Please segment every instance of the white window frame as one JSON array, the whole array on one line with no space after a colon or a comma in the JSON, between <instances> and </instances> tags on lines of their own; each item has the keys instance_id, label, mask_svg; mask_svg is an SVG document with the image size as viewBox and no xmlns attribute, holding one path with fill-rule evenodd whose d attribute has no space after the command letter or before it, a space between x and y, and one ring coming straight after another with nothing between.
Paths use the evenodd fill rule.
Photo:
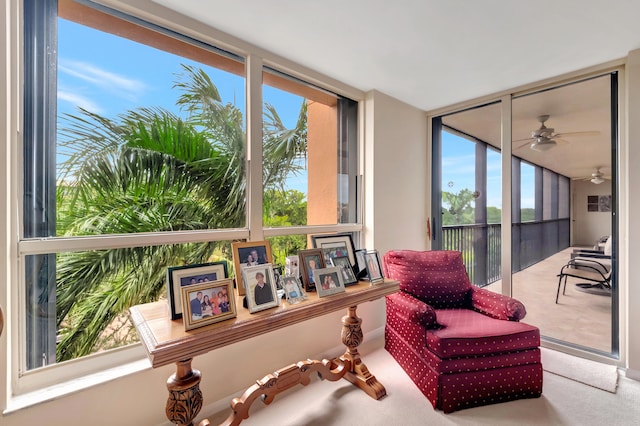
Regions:
<instances>
[{"instance_id":1,"label":"white window frame","mask_svg":"<svg viewBox=\"0 0 640 426\"><path fill-rule=\"evenodd\" d=\"M273 236L335 232L363 233L362 207L364 196L357 200L358 223L315 226L298 226L283 228L263 228L262 215L261 161L251 161L262 157L262 102L250 102L257 98L261 100L263 63L336 93L359 101L358 136L358 175L362 176L363 116L363 93L282 59L254 48L222 34L216 39L210 38L211 28L183 18L169 21L150 14L144 10L157 10L158 6L147 0L137 2L142 9L135 9L129 4L118 1L105 1L119 10L177 32L213 45L221 45L227 50L245 58L245 75L247 87L247 141L248 145L247 166L247 224L246 228L123 235L106 235L86 237L21 239L23 214L22 197L23 108L24 102L22 91L24 81L22 65L23 51L22 23L24 14L22 0L7 0L9 5L0 12L0 22L6 23L7 42L0 50L3 56L10 59L0 74L7 73L7 98L4 106L0 107L0 128L6 129L7 143L0 152L0 161L4 164L5 184L0 186L0 196L5 227L0 228L0 236L9 244L1 249L6 266L3 278L8 284L5 292L0 292L0 303L6 306L5 333L0 339L7 339L6 351L0 351L0 361L4 358L9 366L5 412L9 412L150 367L141 345L135 344L27 371L26 366L25 298L26 289L23 268L26 256L84 250L241 239L258 240Z\"/></svg>"}]
</instances>

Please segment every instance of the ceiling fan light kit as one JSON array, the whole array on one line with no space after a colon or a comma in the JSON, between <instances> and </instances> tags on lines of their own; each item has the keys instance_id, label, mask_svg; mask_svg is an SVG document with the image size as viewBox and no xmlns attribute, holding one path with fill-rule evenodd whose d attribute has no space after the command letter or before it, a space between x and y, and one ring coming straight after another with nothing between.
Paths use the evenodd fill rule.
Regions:
<instances>
[{"instance_id":1,"label":"ceiling fan light kit","mask_svg":"<svg viewBox=\"0 0 640 426\"><path fill-rule=\"evenodd\" d=\"M553 140L544 140L540 141L535 141L530 145L530 149L540 152L544 152L549 150L556 146L557 143Z\"/></svg>"},{"instance_id":2,"label":"ceiling fan light kit","mask_svg":"<svg viewBox=\"0 0 640 426\"><path fill-rule=\"evenodd\" d=\"M595 177L590 180L590 181L595 184L600 184L606 181L602 178L598 176Z\"/></svg>"}]
</instances>

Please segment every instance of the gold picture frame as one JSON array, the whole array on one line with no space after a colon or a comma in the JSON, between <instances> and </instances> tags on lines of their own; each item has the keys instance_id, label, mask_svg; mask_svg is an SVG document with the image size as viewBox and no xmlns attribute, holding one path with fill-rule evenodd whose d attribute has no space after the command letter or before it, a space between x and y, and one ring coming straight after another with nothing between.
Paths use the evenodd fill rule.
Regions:
<instances>
[{"instance_id":1,"label":"gold picture frame","mask_svg":"<svg viewBox=\"0 0 640 426\"><path fill-rule=\"evenodd\" d=\"M233 288L233 280L229 278L221 280L205 282L181 287L183 319L185 330L189 330L237 317L237 313ZM205 305L208 301L210 305Z\"/></svg>"}]
</instances>

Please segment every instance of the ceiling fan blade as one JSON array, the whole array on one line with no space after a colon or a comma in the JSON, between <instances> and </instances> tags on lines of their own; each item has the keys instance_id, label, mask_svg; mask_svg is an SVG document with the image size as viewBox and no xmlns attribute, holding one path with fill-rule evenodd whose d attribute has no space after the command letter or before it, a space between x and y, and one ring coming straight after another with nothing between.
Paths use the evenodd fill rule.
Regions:
<instances>
[{"instance_id":1,"label":"ceiling fan blade","mask_svg":"<svg viewBox=\"0 0 640 426\"><path fill-rule=\"evenodd\" d=\"M578 136L595 136L600 135L600 131L581 131L579 132L566 132L558 133L553 136L553 138L571 136L571 137Z\"/></svg>"},{"instance_id":2,"label":"ceiling fan blade","mask_svg":"<svg viewBox=\"0 0 640 426\"><path fill-rule=\"evenodd\" d=\"M537 138L529 137L527 138L525 138L516 140L512 140L512 143L516 143L526 141L533 141Z\"/></svg>"},{"instance_id":3,"label":"ceiling fan blade","mask_svg":"<svg viewBox=\"0 0 640 426\"><path fill-rule=\"evenodd\" d=\"M526 140L528 141L516 147L514 150L517 150L529 145L533 142L533 139L529 138L531 139ZM512 142L516 142L518 141L514 141Z\"/></svg>"}]
</instances>

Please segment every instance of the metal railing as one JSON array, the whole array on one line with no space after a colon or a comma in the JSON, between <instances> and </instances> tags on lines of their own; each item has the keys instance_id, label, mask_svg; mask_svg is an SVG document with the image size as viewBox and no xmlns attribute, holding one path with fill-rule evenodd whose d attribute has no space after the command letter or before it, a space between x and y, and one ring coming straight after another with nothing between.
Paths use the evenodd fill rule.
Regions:
<instances>
[{"instance_id":1,"label":"metal railing","mask_svg":"<svg viewBox=\"0 0 640 426\"><path fill-rule=\"evenodd\" d=\"M501 273L501 224L472 224L468 225L446 226L442 227L442 249L462 251L463 259L470 281L475 285L483 287L502 278ZM520 223L512 225L512 272L518 272L548 257L569 246L569 218Z\"/></svg>"}]
</instances>

